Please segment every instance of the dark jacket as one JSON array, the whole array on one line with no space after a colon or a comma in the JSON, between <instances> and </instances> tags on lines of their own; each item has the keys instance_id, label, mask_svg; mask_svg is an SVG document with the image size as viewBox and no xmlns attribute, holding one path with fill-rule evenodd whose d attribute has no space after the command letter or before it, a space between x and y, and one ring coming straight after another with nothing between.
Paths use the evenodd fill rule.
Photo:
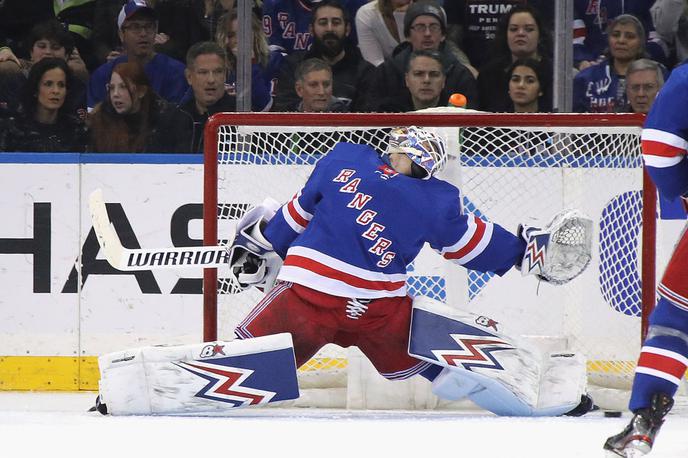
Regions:
<instances>
[{"instance_id":1,"label":"dark jacket","mask_svg":"<svg viewBox=\"0 0 688 458\"><path fill-rule=\"evenodd\" d=\"M154 8L158 18L158 32L167 34L170 38L167 42L156 46L155 50L180 61L185 61L188 49L195 43L215 39L204 23L204 2L193 0L167 0L155 2Z\"/></svg>"},{"instance_id":2,"label":"dark jacket","mask_svg":"<svg viewBox=\"0 0 688 458\"><path fill-rule=\"evenodd\" d=\"M376 68L373 84L367 98L369 111L378 111L380 101L395 97L401 96L405 88L405 69L412 50L410 43L404 42L395 48L392 55ZM442 45L439 50L446 73L445 91L449 94L458 93L465 95L468 101L468 108L474 108L478 106L478 93L475 79L470 71L458 61L452 52Z\"/></svg>"},{"instance_id":3,"label":"dark jacket","mask_svg":"<svg viewBox=\"0 0 688 458\"><path fill-rule=\"evenodd\" d=\"M340 113L349 112L350 105L350 101L346 99L340 99L334 96L332 96L329 104L325 112L330 113ZM303 101L299 99L296 104L290 105L286 111L293 112L303 112Z\"/></svg>"},{"instance_id":4,"label":"dark jacket","mask_svg":"<svg viewBox=\"0 0 688 458\"><path fill-rule=\"evenodd\" d=\"M208 112L203 114L198 113L193 95L190 100L178 107L184 116L184 123L182 127L185 147L185 152L198 153L203 153L203 148L204 126L211 115L221 112L232 112L236 111L236 98L225 93L222 98L212 106L208 107Z\"/></svg>"},{"instance_id":5,"label":"dark jacket","mask_svg":"<svg viewBox=\"0 0 688 458\"><path fill-rule=\"evenodd\" d=\"M150 141L146 152L155 153L185 153L192 152L191 147L190 138L186 134L185 129L188 124L188 116L176 106L159 99L159 111L156 116L156 120L150 137Z\"/></svg>"},{"instance_id":6,"label":"dark jacket","mask_svg":"<svg viewBox=\"0 0 688 458\"><path fill-rule=\"evenodd\" d=\"M508 91L509 80L508 75L508 71L512 63L510 55L509 57L496 57L480 68L478 77L479 107L482 110L492 112L514 112L513 104L509 96ZM541 89L543 94L538 101L538 108L540 112L552 112L552 88L553 66L551 59L543 57L541 61L541 71L544 81L540 81Z\"/></svg>"},{"instance_id":7,"label":"dark jacket","mask_svg":"<svg viewBox=\"0 0 688 458\"><path fill-rule=\"evenodd\" d=\"M332 66L333 80L333 96L351 101L348 111L356 112L364 110L365 104L364 97L372 81L375 67L363 58L358 48L347 43L344 57ZM288 111L299 103L299 98L295 90L295 70L302 61L311 58L322 58L312 50L295 52L287 56L283 61L275 91L274 105L272 111Z\"/></svg>"},{"instance_id":8,"label":"dark jacket","mask_svg":"<svg viewBox=\"0 0 688 458\"><path fill-rule=\"evenodd\" d=\"M117 153L187 153L190 147L188 139L185 135L185 127L188 122L187 116L176 107L156 96L152 102L151 106L147 113L140 111L136 113L123 115L117 114L109 103L105 102L100 103L90 115L90 142L88 150L92 152ZM108 141L107 137L114 140ZM148 129L143 132L142 128Z\"/></svg>"},{"instance_id":9,"label":"dark jacket","mask_svg":"<svg viewBox=\"0 0 688 458\"><path fill-rule=\"evenodd\" d=\"M381 99L377 106L377 112L401 113L404 112L416 111L411 95L408 88L404 88L401 95L392 97L388 97ZM448 100L449 96L444 89L440 94L438 102L436 106L448 106Z\"/></svg>"},{"instance_id":10,"label":"dark jacket","mask_svg":"<svg viewBox=\"0 0 688 458\"><path fill-rule=\"evenodd\" d=\"M0 151L14 152L18 151L25 152L84 152L86 144L87 136L85 125L77 118L70 116L60 116L55 124L42 124L27 116L21 115L0 121Z\"/></svg>"}]
</instances>

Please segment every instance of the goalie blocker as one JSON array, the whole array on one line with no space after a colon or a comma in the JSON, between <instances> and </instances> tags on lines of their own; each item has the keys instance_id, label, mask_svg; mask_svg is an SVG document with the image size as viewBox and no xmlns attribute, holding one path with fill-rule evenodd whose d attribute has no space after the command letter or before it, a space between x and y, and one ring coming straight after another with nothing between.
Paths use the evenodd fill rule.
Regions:
<instances>
[{"instance_id":1,"label":"goalie blocker","mask_svg":"<svg viewBox=\"0 0 688 458\"><path fill-rule=\"evenodd\" d=\"M280 207L280 203L269 197L264 200L262 204L253 208L244 214L237 224L232 244L229 248L229 260L230 278L238 289L243 290L253 286L264 292L269 291L274 285L278 271L282 264L282 259L275 253L271 244L262 234L262 229L273 216Z\"/></svg>"}]
</instances>

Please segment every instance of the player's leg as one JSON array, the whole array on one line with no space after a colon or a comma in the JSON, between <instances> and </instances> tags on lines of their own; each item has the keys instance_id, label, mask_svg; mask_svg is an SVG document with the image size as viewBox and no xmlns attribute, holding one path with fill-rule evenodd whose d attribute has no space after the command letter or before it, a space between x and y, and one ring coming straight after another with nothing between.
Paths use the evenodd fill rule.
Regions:
<instances>
[{"instance_id":1,"label":"player's leg","mask_svg":"<svg viewBox=\"0 0 688 458\"><path fill-rule=\"evenodd\" d=\"M632 420L622 432L609 438L603 447L623 457L626 451L635 453L639 456L650 451L656 436L666 416L673 405L673 397L688 365L688 285L681 279L688 268L688 236L684 232L674 252L658 289L661 297L650 317L650 326L638 361L629 408L634 414Z\"/></svg>"},{"instance_id":2,"label":"player's leg","mask_svg":"<svg viewBox=\"0 0 688 458\"><path fill-rule=\"evenodd\" d=\"M688 285L685 281L685 274L688 269L688 236L685 231L674 251L658 289L660 298L650 317L648 333L642 348L635 374L629 408L634 413L634 417L624 430L606 441L604 448L623 456L624 450L632 450L640 454L648 453L651 449L655 438L667 414L673 405L673 397L688 366Z\"/></svg>"},{"instance_id":3,"label":"player's leg","mask_svg":"<svg viewBox=\"0 0 688 458\"><path fill-rule=\"evenodd\" d=\"M309 360L321 348L326 344L331 342L334 331L327 323L323 323L317 308L294 291L298 286L288 282L279 282L254 308L236 328L235 333L238 338L244 339L287 332L292 334L297 365L299 367Z\"/></svg>"},{"instance_id":4,"label":"player's leg","mask_svg":"<svg viewBox=\"0 0 688 458\"><path fill-rule=\"evenodd\" d=\"M390 380L402 380L417 374L422 375L431 380L436 376L439 371L433 364L425 362L408 355L409 333L412 305L412 300L409 296L401 298L391 298L377 299L368 305L369 309L374 308L378 315L373 318L363 316L370 321L361 323L362 331L358 335L354 343L369 360L380 374Z\"/></svg>"},{"instance_id":5,"label":"player's leg","mask_svg":"<svg viewBox=\"0 0 688 458\"><path fill-rule=\"evenodd\" d=\"M683 311L662 297L650 317L650 325L647 337L643 345L636 369L629 406L629 410L634 414L630 422L620 433L608 438L603 448L622 456L627 456L625 452L636 454L628 456L641 456L650 452L665 417L673 406L673 397L685 372L688 361L688 334L679 329L688 329L688 312Z\"/></svg>"},{"instance_id":6,"label":"player's leg","mask_svg":"<svg viewBox=\"0 0 688 458\"><path fill-rule=\"evenodd\" d=\"M688 364L688 308L683 309L661 296L649 320L648 334L642 348L635 374L629 408L633 411L649 407L654 394L663 393L672 398L679 386Z\"/></svg>"}]
</instances>

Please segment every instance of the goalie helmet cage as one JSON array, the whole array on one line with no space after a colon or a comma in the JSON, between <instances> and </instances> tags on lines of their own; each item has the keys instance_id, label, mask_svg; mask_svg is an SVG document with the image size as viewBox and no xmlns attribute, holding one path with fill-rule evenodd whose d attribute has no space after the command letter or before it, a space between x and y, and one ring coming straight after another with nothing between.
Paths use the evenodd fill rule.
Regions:
<instances>
[{"instance_id":1,"label":"goalie helmet cage","mask_svg":"<svg viewBox=\"0 0 688 458\"><path fill-rule=\"evenodd\" d=\"M283 202L292 197L304 183L314 163L338 141L366 142L379 151L385 148L387 134L391 127L413 125L432 128L446 137L451 158L440 176L461 189L464 209L514 232L520 222L543 224L563 208L578 208L595 220L593 239L593 262L583 274L565 286L538 285L533 277L521 278L515 268L501 278L456 267L426 247L409 270L409 293L426 295L471 312L491 317L503 325L502 333L523 335L546 351L579 350L588 357L589 380L597 385L628 390L649 314L655 303L655 238L656 192L641 165L640 134L644 116L631 114L495 114L445 110L433 112L388 114L224 113L212 115L205 128L204 187L204 245L226 244L232 233L231 224L251 205L259 204L267 195ZM236 294L228 279L218 279L217 269L204 269L203 337L206 342L220 338L230 339L232 328L261 298L255 291ZM310 361L300 372L318 372L324 365L347 366L346 355L336 351Z\"/></svg>"}]
</instances>

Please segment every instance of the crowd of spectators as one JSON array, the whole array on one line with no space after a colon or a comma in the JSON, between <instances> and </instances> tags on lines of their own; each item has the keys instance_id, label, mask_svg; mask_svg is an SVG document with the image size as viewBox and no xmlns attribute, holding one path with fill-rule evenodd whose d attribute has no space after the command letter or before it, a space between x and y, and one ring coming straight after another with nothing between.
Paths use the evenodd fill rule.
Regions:
<instances>
[{"instance_id":1,"label":"crowd of spectators","mask_svg":"<svg viewBox=\"0 0 688 458\"><path fill-rule=\"evenodd\" d=\"M237 53L240 48L251 51L251 110L256 111L340 112L403 112L447 105L452 93L465 94L469 107L492 112L550 112L553 108L553 45L554 1L542 0L253 0L251 23L253 43L239 44L236 0L87 0L68 2L0 0L0 151L177 152L197 153L203 150L203 128L210 114L236 110ZM688 59L688 0L575 0L571 35L574 47L573 112L648 112L657 93L673 68Z\"/></svg>"}]
</instances>

